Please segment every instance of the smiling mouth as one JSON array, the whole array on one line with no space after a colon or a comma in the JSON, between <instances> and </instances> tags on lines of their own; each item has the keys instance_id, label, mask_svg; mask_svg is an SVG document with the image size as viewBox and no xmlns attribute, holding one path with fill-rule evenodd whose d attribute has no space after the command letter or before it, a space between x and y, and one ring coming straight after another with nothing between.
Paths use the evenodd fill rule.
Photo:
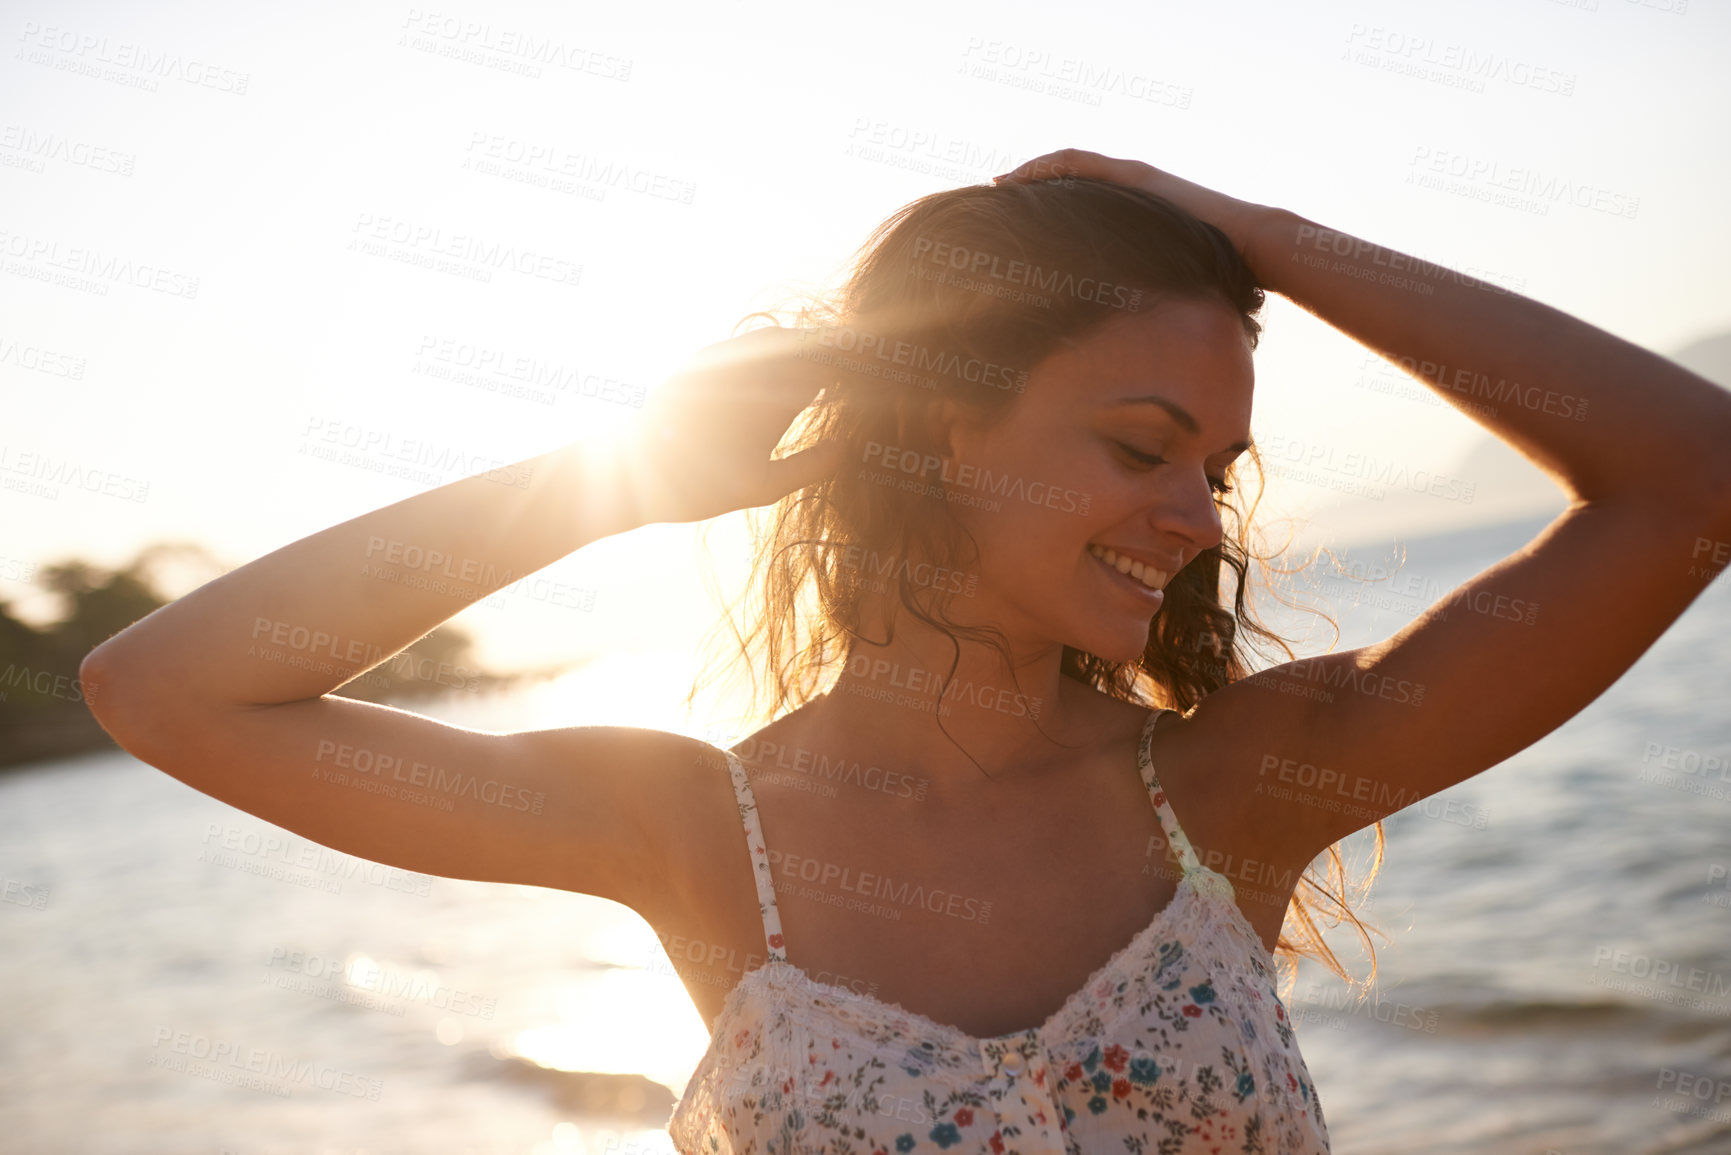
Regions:
<instances>
[{"instance_id":1,"label":"smiling mouth","mask_svg":"<svg viewBox=\"0 0 1731 1155\"><path fill-rule=\"evenodd\" d=\"M1090 543L1088 549L1092 555L1121 574L1140 582L1150 590L1161 590L1170 579L1170 575L1165 572L1118 554L1110 548Z\"/></svg>"}]
</instances>

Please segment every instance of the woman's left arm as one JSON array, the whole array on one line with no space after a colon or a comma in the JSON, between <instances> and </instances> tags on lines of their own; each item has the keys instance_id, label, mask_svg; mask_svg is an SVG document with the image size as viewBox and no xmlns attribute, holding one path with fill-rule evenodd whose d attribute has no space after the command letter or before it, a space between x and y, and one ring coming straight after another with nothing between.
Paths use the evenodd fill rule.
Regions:
<instances>
[{"instance_id":1,"label":"woman's left arm","mask_svg":"<svg viewBox=\"0 0 1731 1155\"><path fill-rule=\"evenodd\" d=\"M1326 227L1286 210L1241 201L1141 163L1069 148L1037 158L999 179L1029 180L1068 175L1086 176L1152 190L1223 230L1241 252L1260 283L1398 364L1545 470L1576 500L1648 500L1671 511L1695 502L1709 518L1723 511L1731 484L1731 394L1666 359L1554 308L1437 265Z\"/></svg>"},{"instance_id":2,"label":"woman's left arm","mask_svg":"<svg viewBox=\"0 0 1731 1155\"><path fill-rule=\"evenodd\" d=\"M1067 149L1025 164L1010 180L1069 173L1129 184L1160 194L1222 229L1240 249L1260 282L1392 361L1545 470L1571 497L1569 507L1528 545L1465 583L1382 643L1274 667L1208 696L1190 720L1235 752L1248 822L1302 865L1350 832L1496 764L1551 732L1602 693L1644 653L1731 560L1731 394L1666 359L1553 308L1281 210L1239 201L1136 162ZM1270 758L1332 770L1361 804L1337 811L1280 800L1250 784L1266 784Z\"/></svg>"},{"instance_id":3,"label":"woman's left arm","mask_svg":"<svg viewBox=\"0 0 1731 1155\"><path fill-rule=\"evenodd\" d=\"M1702 532L1724 525L1731 486L1731 393L1662 357L1550 306L1443 267L1314 223L1287 210L1265 210L1252 227L1245 256L1260 282L1398 365L1541 467L1576 501L1646 502Z\"/></svg>"}]
</instances>

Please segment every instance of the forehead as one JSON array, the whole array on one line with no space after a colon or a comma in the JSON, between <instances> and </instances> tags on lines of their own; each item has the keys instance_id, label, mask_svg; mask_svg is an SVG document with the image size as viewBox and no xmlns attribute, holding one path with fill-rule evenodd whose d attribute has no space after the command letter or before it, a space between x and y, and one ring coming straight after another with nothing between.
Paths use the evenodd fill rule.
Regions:
<instances>
[{"instance_id":1,"label":"forehead","mask_svg":"<svg viewBox=\"0 0 1731 1155\"><path fill-rule=\"evenodd\" d=\"M1151 394L1165 397L1194 414L1205 429L1211 425L1234 435L1248 427L1255 374L1249 341L1238 313L1222 302L1181 300L1159 303L1154 308L1115 317L1081 337L1067 341L1029 375L1028 400L1039 397L1039 404L1074 405L1079 401L1094 406L1114 405ZM1160 407L1150 404L1125 407L1125 413L1136 410L1158 411Z\"/></svg>"}]
</instances>

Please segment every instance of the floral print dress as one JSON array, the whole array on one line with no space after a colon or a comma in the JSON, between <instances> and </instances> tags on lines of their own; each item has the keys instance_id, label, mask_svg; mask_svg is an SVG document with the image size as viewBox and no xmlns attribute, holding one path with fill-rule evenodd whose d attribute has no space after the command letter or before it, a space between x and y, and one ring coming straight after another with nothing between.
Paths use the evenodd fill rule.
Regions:
<instances>
[{"instance_id":1,"label":"floral print dress","mask_svg":"<svg viewBox=\"0 0 1731 1155\"><path fill-rule=\"evenodd\" d=\"M1238 908L1230 880L1199 863L1156 779L1149 752L1158 710L1144 723L1139 748L1140 772L1183 874L1171 902L1040 1027L984 1039L845 987L817 982L787 960L761 827L744 767L726 752L753 863L769 959L735 983L715 1024L710 1043L667 1127L681 1155L1093 1155L1107 1152L1134 1155L1311 1155L1330 1151L1321 1105L1274 984L1273 960Z\"/></svg>"}]
</instances>

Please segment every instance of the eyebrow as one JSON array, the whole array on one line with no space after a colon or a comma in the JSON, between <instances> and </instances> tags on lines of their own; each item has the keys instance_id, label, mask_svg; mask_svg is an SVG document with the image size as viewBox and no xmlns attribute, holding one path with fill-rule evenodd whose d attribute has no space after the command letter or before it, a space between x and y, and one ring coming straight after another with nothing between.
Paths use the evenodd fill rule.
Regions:
<instances>
[{"instance_id":1,"label":"eyebrow","mask_svg":"<svg viewBox=\"0 0 1731 1155\"><path fill-rule=\"evenodd\" d=\"M1181 428L1193 435L1199 433L1200 427L1198 422L1186 409L1169 399L1156 395L1126 398L1113 403L1114 406L1146 403L1156 405L1165 411ZM1226 447L1220 452L1241 452L1251 447L1249 440L1243 440Z\"/></svg>"}]
</instances>

